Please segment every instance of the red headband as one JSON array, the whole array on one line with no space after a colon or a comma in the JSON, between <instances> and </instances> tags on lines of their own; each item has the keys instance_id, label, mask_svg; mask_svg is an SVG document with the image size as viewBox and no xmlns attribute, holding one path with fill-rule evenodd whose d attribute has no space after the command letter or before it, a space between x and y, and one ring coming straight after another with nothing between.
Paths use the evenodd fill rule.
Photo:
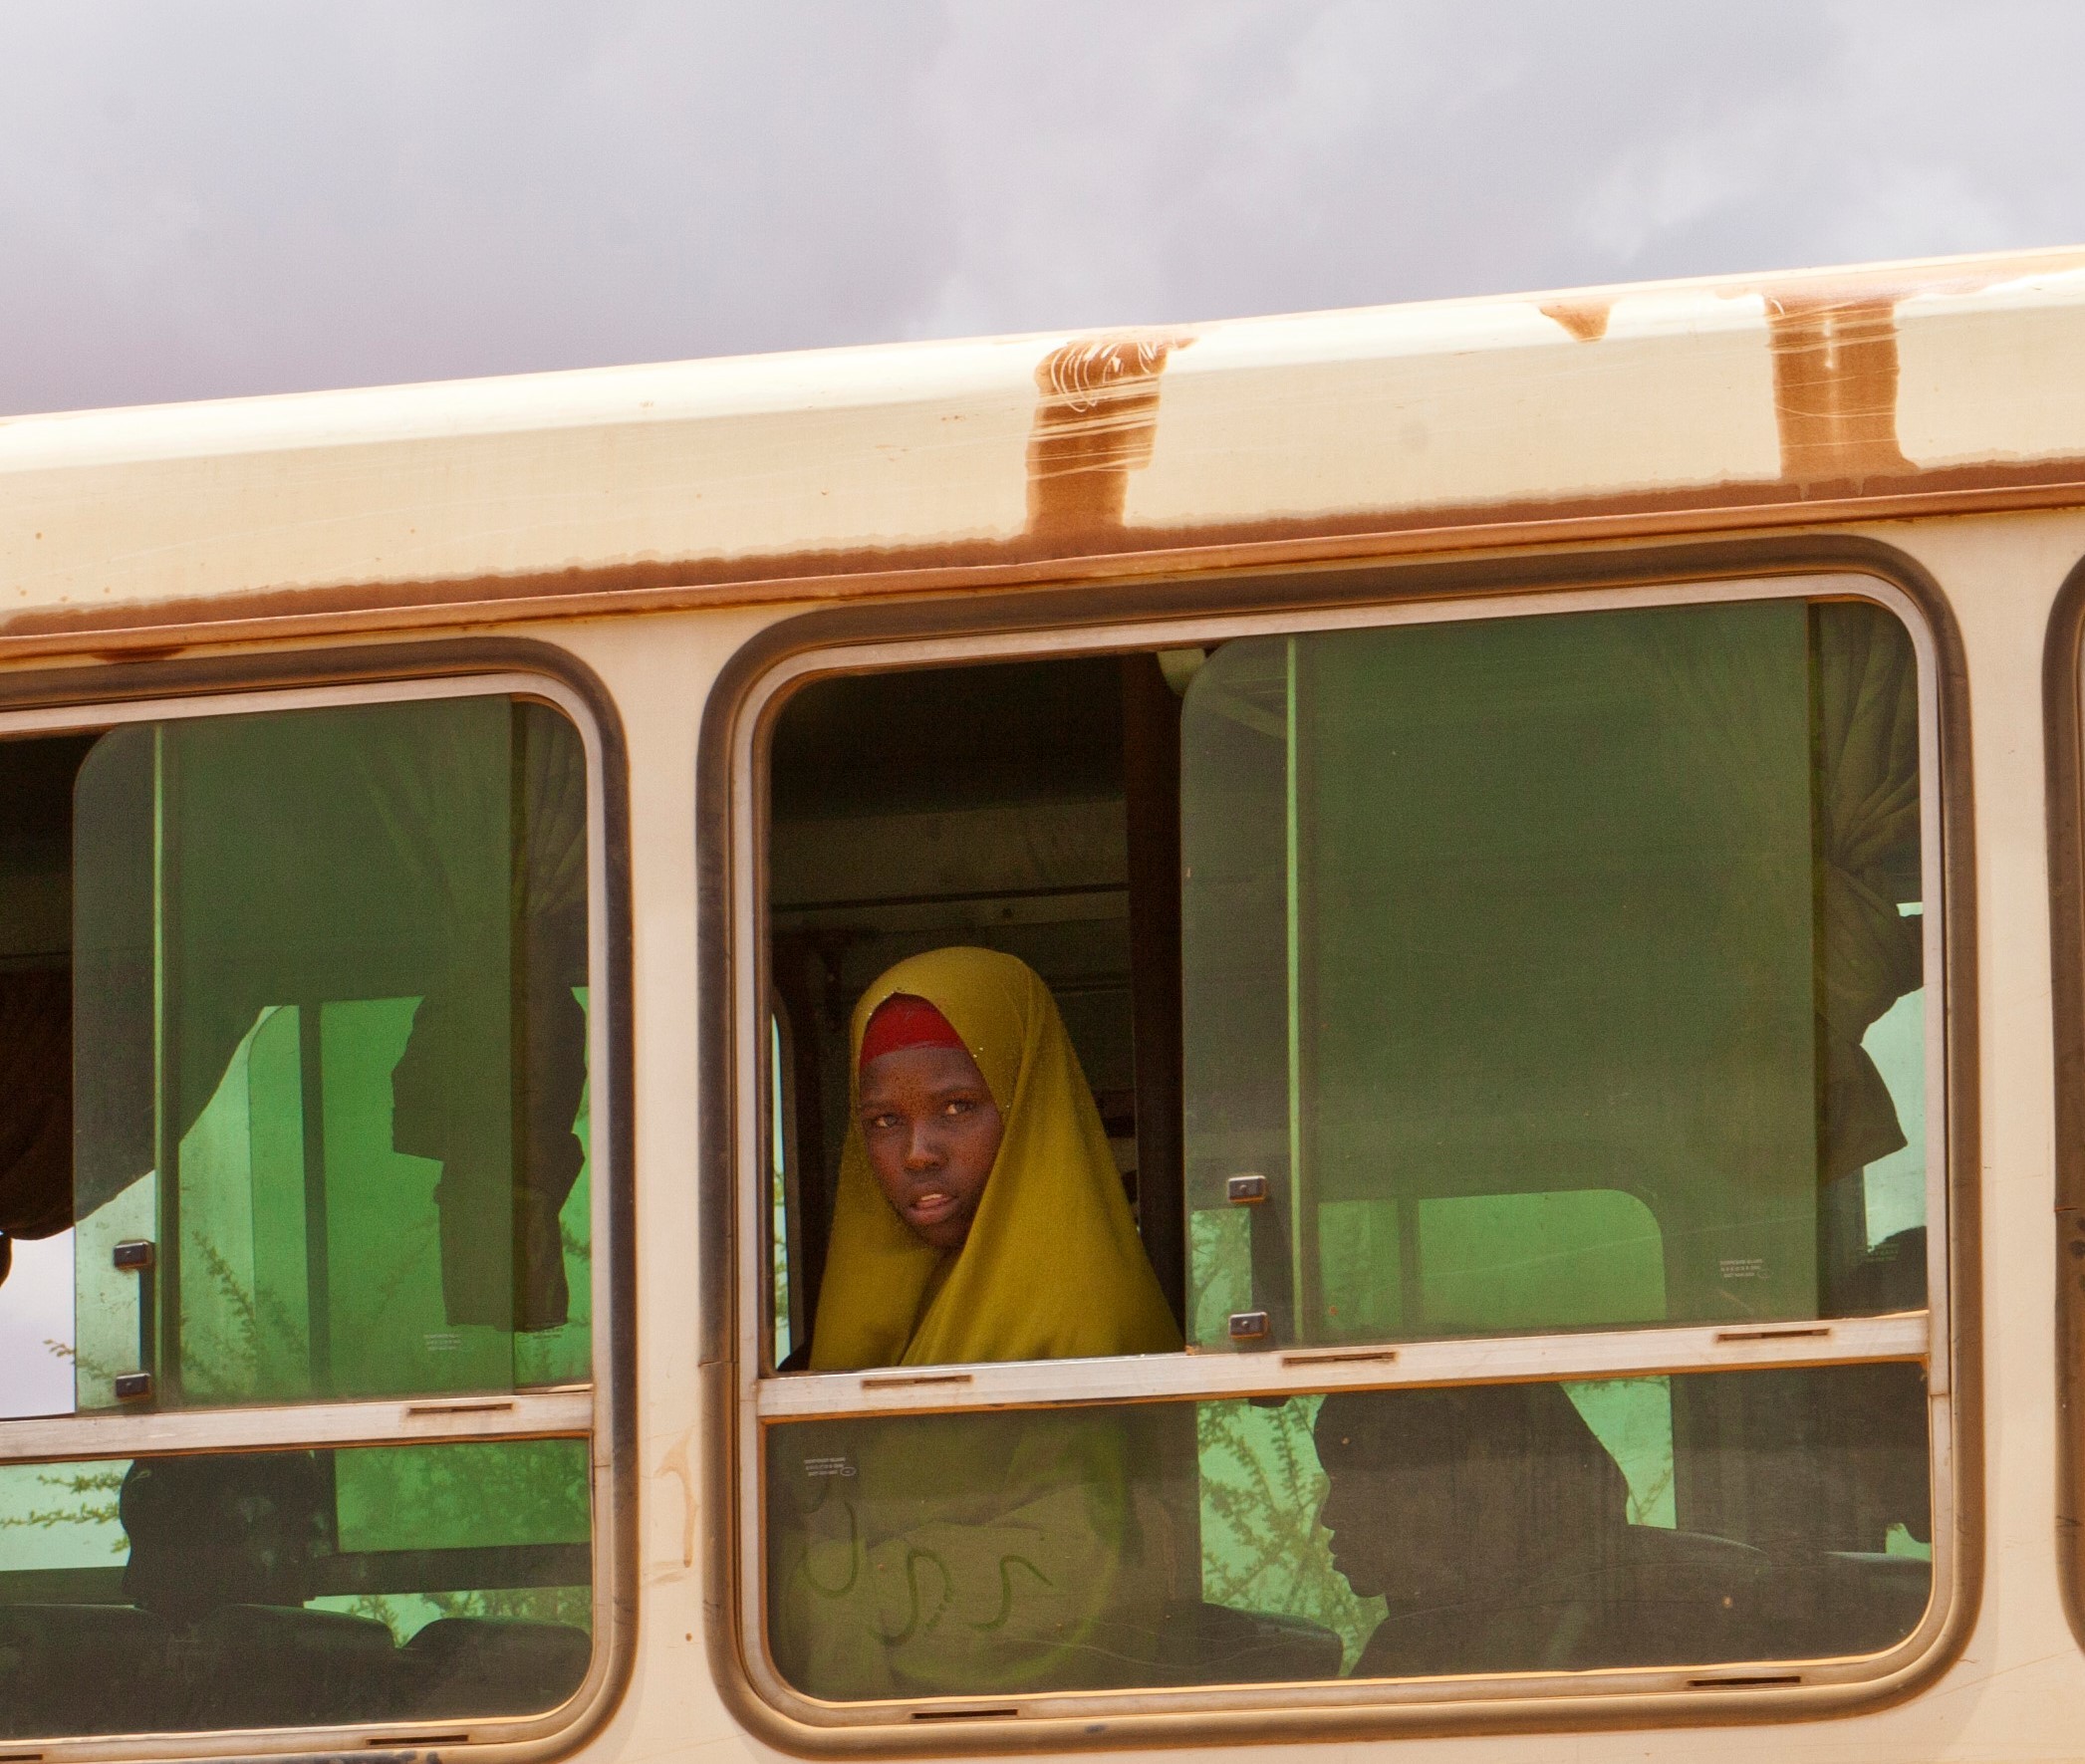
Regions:
<instances>
[{"instance_id":1,"label":"red headband","mask_svg":"<svg viewBox=\"0 0 2085 1764\"><path fill-rule=\"evenodd\" d=\"M865 1069L871 1061L889 1053L914 1047L945 1047L967 1051L964 1041L932 1002L913 995L899 993L887 997L875 1010L864 1032L858 1069Z\"/></svg>"}]
</instances>

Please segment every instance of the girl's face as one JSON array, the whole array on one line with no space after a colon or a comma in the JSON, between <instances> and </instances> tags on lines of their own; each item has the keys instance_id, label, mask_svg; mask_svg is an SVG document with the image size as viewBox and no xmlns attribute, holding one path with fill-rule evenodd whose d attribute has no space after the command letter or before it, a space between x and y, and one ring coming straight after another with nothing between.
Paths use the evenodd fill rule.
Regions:
<instances>
[{"instance_id":1,"label":"girl's face","mask_svg":"<svg viewBox=\"0 0 2085 1764\"><path fill-rule=\"evenodd\" d=\"M1003 1133L1003 1119L980 1072L968 1053L958 1048L921 1046L896 1050L872 1060L862 1071L859 1089L859 1121L870 1163L893 1209L921 1240L943 1251L958 1251L965 1242L995 1160Z\"/></svg>"}]
</instances>

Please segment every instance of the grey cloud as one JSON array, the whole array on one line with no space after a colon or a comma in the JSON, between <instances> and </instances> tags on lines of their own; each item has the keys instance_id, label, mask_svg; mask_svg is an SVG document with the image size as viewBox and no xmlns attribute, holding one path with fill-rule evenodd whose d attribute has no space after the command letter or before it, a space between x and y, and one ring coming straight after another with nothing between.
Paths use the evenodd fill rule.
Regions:
<instances>
[{"instance_id":1,"label":"grey cloud","mask_svg":"<svg viewBox=\"0 0 2085 1764\"><path fill-rule=\"evenodd\" d=\"M1610 280L2051 243L2085 236L2085 121L2071 91L2085 17L2065 4L1550 4L1419 5L1366 0L1022 0L569 5L403 0L283 7L268 0L17 0L0 18L0 409L21 410L304 388L963 333L1165 322Z\"/></svg>"}]
</instances>

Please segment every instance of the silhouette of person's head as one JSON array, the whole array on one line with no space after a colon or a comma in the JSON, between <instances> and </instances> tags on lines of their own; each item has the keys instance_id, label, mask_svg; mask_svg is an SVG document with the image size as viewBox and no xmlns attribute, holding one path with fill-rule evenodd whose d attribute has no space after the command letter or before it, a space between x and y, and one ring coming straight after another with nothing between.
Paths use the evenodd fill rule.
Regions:
<instances>
[{"instance_id":1,"label":"silhouette of person's head","mask_svg":"<svg viewBox=\"0 0 2085 1764\"><path fill-rule=\"evenodd\" d=\"M138 1458L127 1473L120 1490L120 1515L131 1547L124 1584L129 1601L175 1621L187 1621L217 1606L236 1604L296 1606L312 1596L313 1562L333 1549L330 1490L326 1469L311 1451Z\"/></svg>"}]
</instances>

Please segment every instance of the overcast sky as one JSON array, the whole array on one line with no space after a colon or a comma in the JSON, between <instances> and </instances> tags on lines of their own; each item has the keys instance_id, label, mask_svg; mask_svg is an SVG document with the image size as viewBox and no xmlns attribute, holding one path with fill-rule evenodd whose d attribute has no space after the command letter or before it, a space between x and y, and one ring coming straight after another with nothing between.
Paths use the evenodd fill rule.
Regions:
<instances>
[{"instance_id":1,"label":"overcast sky","mask_svg":"<svg viewBox=\"0 0 2085 1764\"><path fill-rule=\"evenodd\" d=\"M0 0L0 412L162 400L934 336L1152 322L2085 240L2085 7L2071 0L1771 4L1766 0L739 0L666 4L436 0Z\"/></svg>"}]
</instances>

